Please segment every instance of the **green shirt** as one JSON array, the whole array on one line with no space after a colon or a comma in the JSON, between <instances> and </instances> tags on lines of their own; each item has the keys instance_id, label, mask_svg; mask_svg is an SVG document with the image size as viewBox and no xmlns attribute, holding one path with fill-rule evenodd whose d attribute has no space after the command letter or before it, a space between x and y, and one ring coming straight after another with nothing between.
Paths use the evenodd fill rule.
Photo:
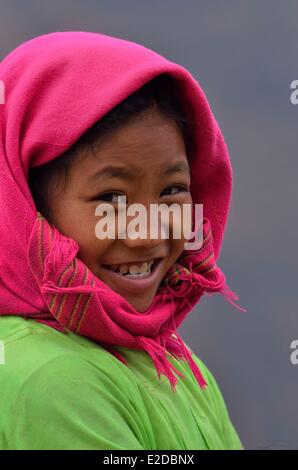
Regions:
<instances>
[{"instance_id":1,"label":"green shirt","mask_svg":"<svg viewBox=\"0 0 298 470\"><path fill-rule=\"evenodd\" d=\"M176 392L172 391L168 379L163 375L158 379L155 367L146 352L121 347L117 348L127 360L128 367L96 343L73 332L62 333L48 326L23 317L3 316L0 320L0 339L4 348L4 363L0 365L0 449L31 449L38 450L42 449L147 450L244 449L231 421L224 400L212 374L197 356L193 355L208 384L204 390L200 389L187 363L171 356L170 360L186 377L179 379Z\"/></svg>"}]
</instances>

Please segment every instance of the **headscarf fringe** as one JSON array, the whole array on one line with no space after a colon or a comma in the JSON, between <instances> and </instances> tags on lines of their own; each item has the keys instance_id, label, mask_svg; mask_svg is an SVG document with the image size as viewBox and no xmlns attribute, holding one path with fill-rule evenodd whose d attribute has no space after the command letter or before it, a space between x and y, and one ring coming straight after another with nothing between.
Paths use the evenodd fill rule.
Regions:
<instances>
[{"instance_id":1,"label":"headscarf fringe","mask_svg":"<svg viewBox=\"0 0 298 470\"><path fill-rule=\"evenodd\" d=\"M167 353L166 349L157 342L150 338L142 336L137 336L136 340L139 346L143 349L147 351L153 362L155 366L159 378L160 380L161 374L165 375L168 379L170 383L172 389L175 393L178 381L173 372L174 372L183 379L184 375L174 367L172 363L165 357Z\"/></svg>"},{"instance_id":2,"label":"headscarf fringe","mask_svg":"<svg viewBox=\"0 0 298 470\"><path fill-rule=\"evenodd\" d=\"M239 310L245 312L247 312L248 311L244 308L238 305L233 301L235 300L239 301L239 296L233 291L231 289L228 285L229 284L225 283L219 293L222 294L227 301Z\"/></svg>"},{"instance_id":3,"label":"headscarf fringe","mask_svg":"<svg viewBox=\"0 0 298 470\"><path fill-rule=\"evenodd\" d=\"M174 334L178 341L173 341L173 330L169 330L159 338L160 342L162 337L166 347L162 346L151 339L151 338L138 336L137 341L142 348L145 349L152 359L155 365L159 379L162 373L168 378L173 391L176 392L177 379L172 372L174 372L179 376L183 378L185 377L181 372L177 370L169 360L165 356L170 353L177 359L180 358L185 359L189 365L197 381L201 388L205 388L207 384L200 370L193 360L190 353L177 333ZM167 346L168 352L166 349Z\"/></svg>"}]
</instances>

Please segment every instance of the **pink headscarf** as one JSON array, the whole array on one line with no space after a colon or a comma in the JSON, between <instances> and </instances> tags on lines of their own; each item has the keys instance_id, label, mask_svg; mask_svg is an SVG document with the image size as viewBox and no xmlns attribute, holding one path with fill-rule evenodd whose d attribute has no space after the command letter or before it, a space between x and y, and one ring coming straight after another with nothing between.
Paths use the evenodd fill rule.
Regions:
<instances>
[{"instance_id":1,"label":"pink headscarf","mask_svg":"<svg viewBox=\"0 0 298 470\"><path fill-rule=\"evenodd\" d=\"M232 171L227 149L221 132L200 86L185 68L136 43L97 33L69 31L46 34L21 44L0 63L0 77L5 87L5 104L0 104L0 202L1 206L0 229L0 315L18 315L33 318L65 333L69 330L88 337L105 347L125 363L124 359L112 346L123 346L148 351L159 374L166 374L174 391L178 380L174 373L181 375L167 358L167 353L187 360L200 386L206 386L205 380L176 330L204 293L220 292L237 308L244 310L232 301L240 298L227 286L224 274L216 264L222 241L232 193ZM93 274L84 263L76 257L79 247L76 241L63 235L37 211L27 183L29 167L44 164L60 156L91 126L119 103L150 80L162 73L172 75L182 94L185 108L191 112L194 140L194 149L191 165L192 174L191 191L193 202L203 204L204 214L204 244L198 251L185 251L166 275L148 311L140 314L123 298Z\"/></svg>"}]
</instances>

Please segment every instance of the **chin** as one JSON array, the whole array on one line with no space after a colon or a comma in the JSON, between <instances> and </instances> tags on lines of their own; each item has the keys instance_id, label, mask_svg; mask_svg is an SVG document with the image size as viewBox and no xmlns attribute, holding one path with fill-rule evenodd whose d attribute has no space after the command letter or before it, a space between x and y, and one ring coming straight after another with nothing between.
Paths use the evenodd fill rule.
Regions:
<instances>
[{"instance_id":1,"label":"chin","mask_svg":"<svg viewBox=\"0 0 298 470\"><path fill-rule=\"evenodd\" d=\"M141 313L145 312L150 306L152 303L154 299L155 295L149 295L151 296L145 299L143 298L138 301L134 295L133 299L132 297L124 297L127 302L137 311Z\"/></svg>"}]
</instances>

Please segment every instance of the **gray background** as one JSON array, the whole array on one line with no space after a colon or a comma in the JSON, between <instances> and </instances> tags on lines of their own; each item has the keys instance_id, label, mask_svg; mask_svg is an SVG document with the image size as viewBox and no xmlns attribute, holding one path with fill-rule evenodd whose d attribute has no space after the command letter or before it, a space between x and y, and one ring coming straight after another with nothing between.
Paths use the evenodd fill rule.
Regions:
<instances>
[{"instance_id":1,"label":"gray background","mask_svg":"<svg viewBox=\"0 0 298 470\"><path fill-rule=\"evenodd\" d=\"M219 295L205 297L179 330L185 340L204 361L214 374L225 398L232 419L245 447L249 449L298 449L298 414L297 410L298 366L290 363L290 342L298 337L296 282L297 278L297 133L298 107L290 103L290 82L297 79L298 1L256 0L227 0L221 1L179 0L148 1L132 0L83 0L77 1L55 0L51 2L0 0L0 59L22 42L34 36L54 31L75 30L97 31L141 43L189 69L202 86L224 134L229 149L234 172L233 200L221 255L218 263L225 273L229 284L240 296L239 304L249 309L247 313L240 312Z\"/></svg>"}]
</instances>

